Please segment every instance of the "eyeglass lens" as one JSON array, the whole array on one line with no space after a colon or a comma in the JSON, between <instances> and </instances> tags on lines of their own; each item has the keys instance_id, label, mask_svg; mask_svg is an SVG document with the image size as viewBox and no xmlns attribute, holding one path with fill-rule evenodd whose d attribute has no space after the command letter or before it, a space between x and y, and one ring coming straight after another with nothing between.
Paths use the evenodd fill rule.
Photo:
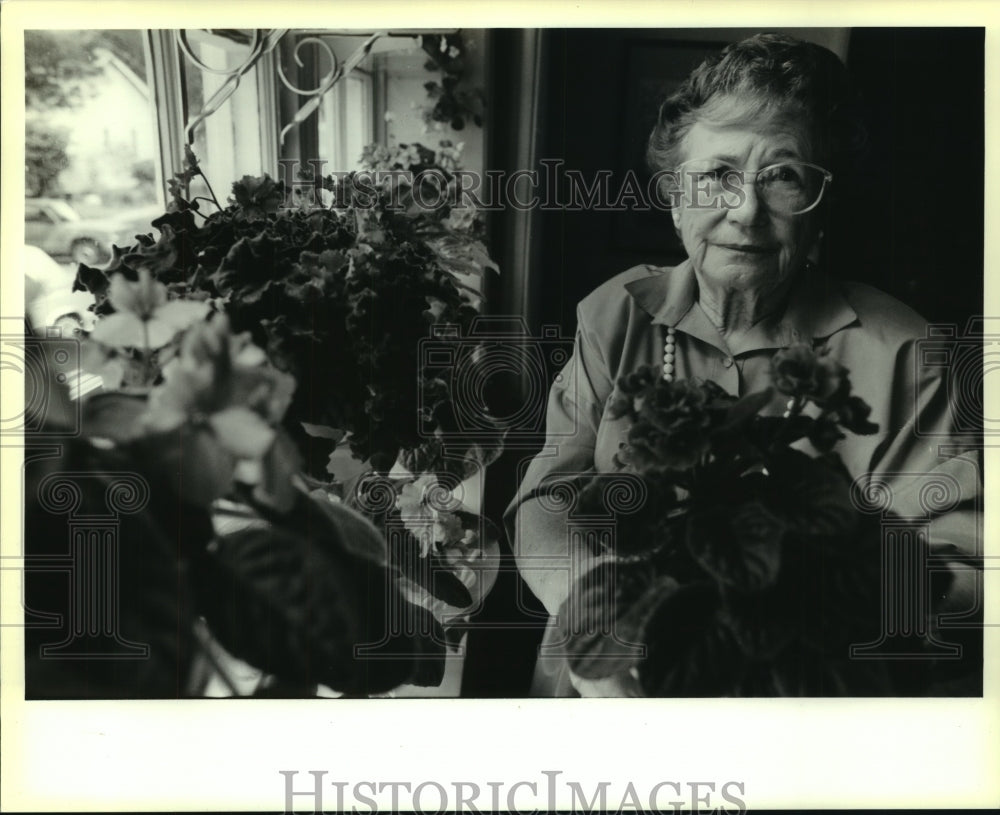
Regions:
<instances>
[{"instance_id":1,"label":"eyeglass lens","mask_svg":"<svg viewBox=\"0 0 1000 815\"><path fill-rule=\"evenodd\" d=\"M824 171L811 165L795 162L777 164L754 173L712 162L693 161L682 165L687 181L685 190L689 201L701 206L736 208L745 201L745 184L752 183L767 209L783 214L795 214L809 209L817 203L825 186L826 175Z\"/></svg>"}]
</instances>

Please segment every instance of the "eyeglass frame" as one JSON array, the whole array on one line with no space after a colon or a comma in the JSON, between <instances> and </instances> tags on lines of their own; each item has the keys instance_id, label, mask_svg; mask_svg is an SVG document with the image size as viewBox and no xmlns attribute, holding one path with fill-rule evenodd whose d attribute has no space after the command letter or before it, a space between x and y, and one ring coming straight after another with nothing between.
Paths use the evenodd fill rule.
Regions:
<instances>
[{"instance_id":1,"label":"eyeglass frame","mask_svg":"<svg viewBox=\"0 0 1000 815\"><path fill-rule=\"evenodd\" d=\"M806 214L816 208L822 200L828 183L832 183L833 173L822 166L809 162L794 160L785 160L768 165L755 171L749 171L744 168L738 168L734 167L728 168L727 172L738 172L742 177L741 186L745 186L749 183L756 184L761 173L788 164L795 164L809 167L820 171L823 176L822 182L816 199L808 208L798 211L784 214L791 216ZM713 159L693 158L678 164L674 171L680 173L685 165L698 161L717 160ZM753 180L749 182L745 177L752 174Z\"/></svg>"}]
</instances>

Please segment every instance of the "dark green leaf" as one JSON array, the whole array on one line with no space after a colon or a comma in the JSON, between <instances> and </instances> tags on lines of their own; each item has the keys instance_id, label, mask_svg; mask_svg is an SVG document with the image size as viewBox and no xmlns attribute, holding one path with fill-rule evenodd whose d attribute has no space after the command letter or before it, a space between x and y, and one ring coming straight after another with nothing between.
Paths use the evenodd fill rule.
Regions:
<instances>
[{"instance_id":1,"label":"dark green leaf","mask_svg":"<svg viewBox=\"0 0 1000 815\"><path fill-rule=\"evenodd\" d=\"M327 517L336 516L341 525L318 526L309 539L282 528L250 529L223 538L196 571L201 608L214 635L229 652L262 670L294 683L323 684L348 693L373 693L391 689L418 675L418 657L436 659L443 656L443 636L427 613L403 599L393 574L368 555L357 556L358 545L348 539L361 530L361 520L346 510L334 509ZM373 528L361 535L371 538L380 537Z\"/></svg>"},{"instance_id":2,"label":"dark green leaf","mask_svg":"<svg viewBox=\"0 0 1000 815\"><path fill-rule=\"evenodd\" d=\"M175 698L186 695L192 660L195 616L188 567L188 553L203 548L213 533L209 515L192 507L178 508L177 499L156 469L121 449L99 449L82 439L67 439L58 458L30 456L25 459L25 603L28 625L25 631L25 697L31 699L76 699ZM115 529L89 536L74 565L84 582L73 582L71 572L32 568L34 564L70 563L66 558L87 519L114 519ZM87 605L84 594L88 579L97 593L91 597L104 602ZM69 645L61 654L42 655L41 647ZM74 636L75 627L98 632L97 638ZM80 502L57 506L68 496Z\"/></svg>"},{"instance_id":3,"label":"dark green leaf","mask_svg":"<svg viewBox=\"0 0 1000 815\"><path fill-rule=\"evenodd\" d=\"M798 635L803 622L799 587L780 584L767 590L750 595L727 594L719 616L720 621L729 628L744 655L755 661L764 661L772 659Z\"/></svg>"},{"instance_id":4,"label":"dark green leaf","mask_svg":"<svg viewBox=\"0 0 1000 815\"><path fill-rule=\"evenodd\" d=\"M220 445L211 431L205 428L185 424L172 431L140 436L130 441L130 449L135 455L160 471L170 480L173 489L186 503L206 508L215 500L227 494L232 487L235 459Z\"/></svg>"},{"instance_id":5,"label":"dark green leaf","mask_svg":"<svg viewBox=\"0 0 1000 815\"><path fill-rule=\"evenodd\" d=\"M307 534L320 534L328 547L332 546L355 557L366 559L383 566L388 564L389 554L386 542L381 532L361 514L342 503L308 497L299 492L298 500L292 513L295 517L296 528Z\"/></svg>"},{"instance_id":6,"label":"dark green leaf","mask_svg":"<svg viewBox=\"0 0 1000 815\"><path fill-rule=\"evenodd\" d=\"M305 422L300 422L307 435L317 438L331 439L335 442L339 442L346 435L345 431L322 425L313 424Z\"/></svg>"},{"instance_id":7,"label":"dark green leaf","mask_svg":"<svg viewBox=\"0 0 1000 815\"><path fill-rule=\"evenodd\" d=\"M87 291L94 295L96 300L100 303L106 298L110 285L110 279L104 271L80 263L77 268L77 272L73 287L73 291Z\"/></svg>"},{"instance_id":8,"label":"dark green leaf","mask_svg":"<svg viewBox=\"0 0 1000 815\"><path fill-rule=\"evenodd\" d=\"M859 522L860 515L851 502L850 494L851 478L836 456L811 457L800 451L787 448L775 453L771 462L769 509L777 515L801 538L808 541L841 540L852 536Z\"/></svg>"},{"instance_id":9,"label":"dark green leaf","mask_svg":"<svg viewBox=\"0 0 1000 815\"><path fill-rule=\"evenodd\" d=\"M766 695L806 697L882 696L893 694L887 660L853 660L845 656L833 658L805 647L787 647L783 653L766 665L768 691ZM756 692L758 688L746 688L741 692L747 695L765 695Z\"/></svg>"},{"instance_id":10,"label":"dark green leaf","mask_svg":"<svg viewBox=\"0 0 1000 815\"><path fill-rule=\"evenodd\" d=\"M648 646L647 658L638 665L640 682L646 695L657 697L704 697L733 695L746 668L742 652L728 628L720 622L718 614L720 599L715 587L702 583L692 583L677 589L659 603L645 626L644 639Z\"/></svg>"},{"instance_id":11,"label":"dark green leaf","mask_svg":"<svg viewBox=\"0 0 1000 815\"><path fill-rule=\"evenodd\" d=\"M743 592L759 592L776 582L781 564L781 545L785 530L785 524L758 502L751 501L735 506L699 508L688 517L687 544L695 559L718 581L728 587Z\"/></svg>"},{"instance_id":12,"label":"dark green leaf","mask_svg":"<svg viewBox=\"0 0 1000 815\"><path fill-rule=\"evenodd\" d=\"M815 448L822 453L829 453L837 442L845 438L839 429L836 422L829 416L825 415L816 419L809 431L808 438Z\"/></svg>"},{"instance_id":13,"label":"dark green leaf","mask_svg":"<svg viewBox=\"0 0 1000 815\"><path fill-rule=\"evenodd\" d=\"M878 431L879 426L868 419L872 409L864 400L857 396L850 396L845 403L837 409L837 415L842 426L854 433L861 435L871 435Z\"/></svg>"},{"instance_id":14,"label":"dark green leaf","mask_svg":"<svg viewBox=\"0 0 1000 815\"><path fill-rule=\"evenodd\" d=\"M559 612L558 621L560 632L566 640L565 648L572 672L585 679L601 679L629 670L641 661L645 653L644 627L649 617L663 601L679 588L677 582L669 576L658 576L648 562L618 563L613 566L600 565L577 580Z\"/></svg>"},{"instance_id":15,"label":"dark green leaf","mask_svg":"<svg viewBox=\"0 0 1000 815\"><path fill-rule=\"evenodd\" d=\"M154 277L158 277L173 267L178 258L178 252L172 227L164 221L160 226L161 235L158 241L150 246L140 245L138 251L132 252L123 256L122 261L133 269L148 268Z\"/></svg>"},{"instance_id":16,"label":"dark green leaf","mask_svg":"<svg viewBox=\"0 0 1000 815\"><path fill-rule=\"evenodd\" d=\"M815 420L811 417L799 414L789 417L762 416L749 426L748 433L756 440L758 445L763 448L785 446L790 445L809 434Z\"/></svg>"},{"instance_id":17,"label":"dark green leaf","mask_svg":"<svg viewBox=\"0 0 1000 815\"><path fill-rule=\"evenodd\" d=\"M118 442L126 442L144 435L139 420L146 410L147 400L145 396L131 395L118 392L94 394L83 403L83 423L84 431L87 436L105 438Z\"/></svg>"},{"instance_id":18,"label":"dark green leaf","mask_svg":"<svg viewBox=\"0 0 1000 815\"><path fill-rule=\"evenodd\" d=\"M773 388L768 388L763 391L750 394L740 399L731 406L727 411L721 430L728 431L740 430L756 416L765 407L772 401L774 393Z\"/></svg>"}]
</instances>

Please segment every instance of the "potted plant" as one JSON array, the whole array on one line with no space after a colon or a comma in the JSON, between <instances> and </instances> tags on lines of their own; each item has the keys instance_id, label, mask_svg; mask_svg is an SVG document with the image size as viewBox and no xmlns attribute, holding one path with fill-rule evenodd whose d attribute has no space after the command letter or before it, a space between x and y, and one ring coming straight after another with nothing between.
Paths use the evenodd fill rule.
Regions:
<instances>
[{"instance_id":1,"label":"potted plant","mask_svg":"<svg viewBox=\"0 0 1000 815\"><path fill-rule=\"evenodd\" d=\"M173 178L170 210L152 223L160 235L138 235L130 248L117 248L105 269L80 266L77 284L95 295L98 320L87 345L87 363L120 397L147 401L143 410L156 412L171 367L181 364L187 332L198 330L208 313L259 352L277 378L297 383L283 392L281 411L268 407L275 443L239 463L235 490L199 489L200 495L237 500L252 517L279 530L300 507L303 489L312 503L360 512L378 528L395 584L410 604L432 611L441 630L425 626L426 637L440 645L457 643L456 627L482 600L495 578L498 550L496 530L479 514L478 475L498 454L503 433L463 435L456 431L453 385L440 366L420 354L433 325L453 327L454 343L462 343L482 301L470 282L494 267L481 241L476 214L444 203L432 209L414 206L413 184L449 182L450 172L427 148L401 146L397 154L366 151L370 169L408 155L418 162L370 181L355 174L322 181L324 204L295 202L289 188L266 176L236 181L227 204L190 195L191 180L202 175L196 158L188 151L184 170ZM246 425L231 433L233 444L255 437ZM212 477L215 449L205 457L204 478ZM266 490L261 484L297 486Z\"/></svg>"},{"instance_id":2,"label":"potted plant","mask_svg":"<svg viewBox=\"0 0 1000 815\"><path fill-rule=\"evenodd\" d=\"M107 293L115 312L94 328L101 341L117 347L137 371L133 385L88 397L78 417L62 383L50 379L47 433L67 435L58 455L34 459L26 471L26 606L62 617L68 630L28 626L25 682L29 698L138 698L198 695L204 691L207 663L234 693L313 695L320 686L352 696L383 692L405 683L436 684L444 674L444 636L428 612L407 601L380 531L348 506L314 499L296 476L298 457L280 422L296 388L293 377L274 368L247 334L233 334L224 314L208 316L188 302L167 299L166 289L140 265L136 282L116 274ZM252 688L238 688L219 659L220 647L261 671ZM238 496L246 512L233 529L232 518L218 512L219 499ZM171 360L155 372L155 352L172 347ZM58 561L71 578L70 587L50 568ZM363 660L355 648L368 646Z\"/></svg>"},{"instance_id":3,"label":"potted plant","mask_svg":"<svg viewBox=\"0 0 1000 815\"><path fill-rule=\"evenodd\" d=\"M560 615L572 672L582 688L613 686L618 694L658 696L783 696L894 695L916 693L927 679L923 665L907 659L852 659L851 646L878 640L883 582L880 518L862 512L852 500L852 478L832 447L846 433L873 434L869 405L851 391L849 372L824 352L802 343L780 351L772 359L772 388L736 399L712 381L665 381L656 367L644 367L619 379L612 412L631 421L617 472L594 476L580 483L570 524L599 523L607 530L596 567L578 579ZM783 414L773 412L776 402L785 405Z\"/></svg>"}]
</instances>

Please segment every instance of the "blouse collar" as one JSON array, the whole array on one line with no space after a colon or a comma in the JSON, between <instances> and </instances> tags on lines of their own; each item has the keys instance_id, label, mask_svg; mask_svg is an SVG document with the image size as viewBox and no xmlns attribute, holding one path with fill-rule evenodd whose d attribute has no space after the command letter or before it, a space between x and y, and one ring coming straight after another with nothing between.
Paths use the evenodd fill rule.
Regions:
<instances>
[{"instance_id":1,"label":"blouse collar","mask_svg":"<svg viewBox=\"0 0 1000 815\"><path fill-rule=\"evenodd\" d=\"M734 354L763 349L784 347L799 341L825 339L841 329L857 321L857 314L847 301L836 282L810 264L802 274L792 290L784 313L776 319L761 321L744 336L740 348L727 349ZM650 315L653 323L669 326L727 350L717 330L697 302L697 280L690 259L671 269L648 267L649 275L628 283L625 287L640 308Z\"/></svg>"}]
</instances>

